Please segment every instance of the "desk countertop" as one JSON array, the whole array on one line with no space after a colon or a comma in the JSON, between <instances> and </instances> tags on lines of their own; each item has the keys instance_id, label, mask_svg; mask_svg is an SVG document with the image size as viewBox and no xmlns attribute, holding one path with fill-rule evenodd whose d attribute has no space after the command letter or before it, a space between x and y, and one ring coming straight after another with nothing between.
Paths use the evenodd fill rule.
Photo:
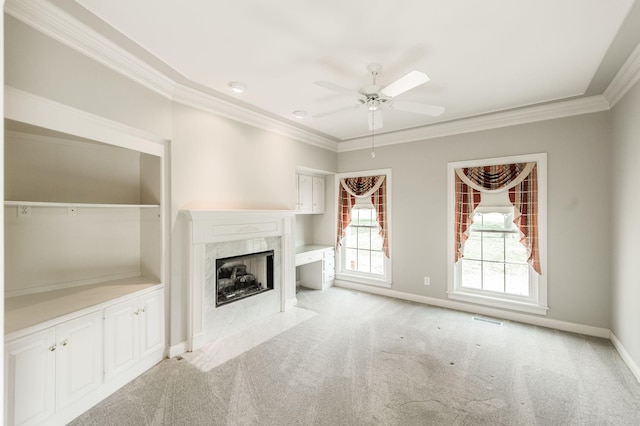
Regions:
<instances>
[{"instance_id":1,"label":"desk countertop","mask_svg":"<svg viewBox=\"0 0 640 426\"><path fill-rule=\"evenodd\" d=\"M296 247L296 254L305 253L318 250L323 250L328 248L332 248L332 246L327 245L311 244L313 245L309 245Z\"/></svg>"}]
</instances>

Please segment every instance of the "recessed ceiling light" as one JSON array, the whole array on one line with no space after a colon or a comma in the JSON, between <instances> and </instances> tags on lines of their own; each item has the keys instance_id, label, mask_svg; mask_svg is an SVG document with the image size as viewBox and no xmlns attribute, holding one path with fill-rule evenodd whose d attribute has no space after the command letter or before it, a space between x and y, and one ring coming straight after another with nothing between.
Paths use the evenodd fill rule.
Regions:
<instances>
[{"instance_id":1,"label":"recessed ceiling light","mask_svg":"<svg viewBox=\"0 0 640 426\"><path fill-rule=\"evenodd\" d=\"M234 93L242 93L245 91L246 87L246 86L244 83L240 82L232 82L228 83L228 85Z\"/></svg>"},{"instance_id":2,"label":"recessed ceiling light","mask_svg":"<svg viewBox=\"0 0 640 426\"><path fill-rule=\"evenodd\" d=\"M308 112L300 110L296 110L295 112L294 110L292 114L296 117L296 118L301 119L305 118Z\"/></svg>"}]
</instances>

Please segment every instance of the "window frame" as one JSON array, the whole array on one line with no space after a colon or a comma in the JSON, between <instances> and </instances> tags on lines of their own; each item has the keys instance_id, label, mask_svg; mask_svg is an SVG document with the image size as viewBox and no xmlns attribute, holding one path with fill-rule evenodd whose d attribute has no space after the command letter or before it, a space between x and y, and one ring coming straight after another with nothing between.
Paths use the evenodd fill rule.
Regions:
<instances>
[{"instance_id":1,"label":"window frame","mask_svg":"<svg viewBox=\"0 0 640 426\"><path fill-rule=\"evenodd\" d=\"M447 293L449 299L505 309L542 315L546 315L548 310L547 301L547 179L547 158L546 153L530 154L453 162L449 162L447 171L448 217L447 221L448 225L447 264L448 276ZM455 263L455 231L454 226L455 204L455 170L461 168L517 163L523 162L537 162L538 195L538 240L542 275L536 273L529 267L529 283L530 293L528 297L462 287L460 278L461 274L461 262ZM479 206L476 211L484 213L489 212L499 212L502 207Z\"/></svg>"},{"instance_id":2,"label":"window frame","mask_svg":"<svg viewBox=\"0 0 640 426\"><path fill-rule=\"evenodd\" d=\"M336 208L335 215L337 217L338 198L340 195L340 179L345 178L359 177L379 175L385 175L387 211L387 234L389 254L389 258L383 255L384 263L383 262L384 272L382 275L348 270L344 268L346 252L344 244L336 248L337 255L335 263L336 271L336 280L351 282L387 288L391 288L392 284L392 188L392 182L391 169L379 169L354 172L339 173L335 175Z\"/></svg>"}]
</instances>

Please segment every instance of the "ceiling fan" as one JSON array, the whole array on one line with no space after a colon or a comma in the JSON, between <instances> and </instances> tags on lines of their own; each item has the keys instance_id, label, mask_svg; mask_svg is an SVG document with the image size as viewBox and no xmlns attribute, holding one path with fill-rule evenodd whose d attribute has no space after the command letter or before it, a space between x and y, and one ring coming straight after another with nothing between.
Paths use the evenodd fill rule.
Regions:
<instances>
[{"instance_id":1,"label":"ceiling fan","mask_svg":"<svg viewBox=\"0 0 640 426\"><path fill-rule=\"evenodd\" d=\"M416 113L431 116L438 116L444 111L444 107L413 102L394 100L395 97L429 81L429 77L425 73L414 70L386 86L377 85L376 79L382 68L380 64L373 63L368 65L367 69L372 76L372 84L363 87L357 92L326 81L315 81L316 85L350 96L355 96L357 103L353 105L317 114L312 117L319 118L355 108L366 107L369 113L369 130L376 130L383 127L382 114L381 109L385 108Z\"/></svg>"}]
</instances>

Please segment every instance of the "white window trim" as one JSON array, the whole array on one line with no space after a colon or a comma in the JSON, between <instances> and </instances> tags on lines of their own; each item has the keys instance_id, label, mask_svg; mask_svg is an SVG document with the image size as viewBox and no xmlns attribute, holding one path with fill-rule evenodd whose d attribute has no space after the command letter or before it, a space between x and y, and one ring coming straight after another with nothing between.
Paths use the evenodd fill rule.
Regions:
<instances>
[{"instance_id":1,"label":"white window trim","mask_svg":"<svg viewBox=\"0 0 640 426\"><path fill-rule=\"evenodd\" d=\"M336 281L343 281L387 288L392 288L392 238L393 234L392 229L392 183L391 168L386 169L369 170L354 172L340 173L335 175L336 201L336 217L338 213L337 208L338 204L337 199L340 194L340 179L355 177L381 175L385 175L387 195L387 213L389 258L384 257L385 261L385 274L381 275L359 272L349 271L343 270L343 246L337 248L336 265Z\"/></svg>"},{"instance_id":2,"label":"white window trim","mask_svg":"<svg viewBox=\"0 0 640 426\"><path fill-rule=\"evenodd\" d=\"M455 162L448 163L447 179L448 213L447 257L448 273L448 298L455 300L540 315L546 315L548 310L547 301L547 153L542 153L532 154ZM455 169L461 168L516 163L522 162L537 162L538 196L538 240L542 275L537 276L537 283L532 283L533 287L530 298L520 298L501 294L462 288L458 285L457 274L459 274L459 264L455 265L455 236L454 223L455 201Z\"/></svg>"}]
</instances>

